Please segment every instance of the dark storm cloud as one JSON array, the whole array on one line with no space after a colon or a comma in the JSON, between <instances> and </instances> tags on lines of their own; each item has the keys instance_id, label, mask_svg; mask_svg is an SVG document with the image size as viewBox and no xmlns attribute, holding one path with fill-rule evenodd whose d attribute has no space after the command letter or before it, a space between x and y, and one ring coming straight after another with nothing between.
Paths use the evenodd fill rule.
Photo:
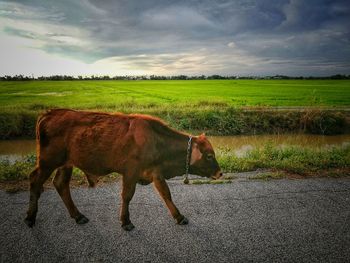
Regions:
<instances>
[{"instance_id":1,"label":"dark storm cloud","mask_svg":"<svg viewBox=\"0 0 350 263\"><path fill-rule=\"evenodd\" d=\"M2 29L5 33L24 38L35 38L41 41L39 48L48 52L76 58L90 63L100 59L114 58L117 60L128 59L131 66L149 68L162 66L177 70L190 63L200 63L200 67L193 66L188 71L199 74L204 73L234 74L238 72L249 74L272 74L276 73L295 74L320 74L349 73L350 65L350 5L347 0L238 0L226 1L198 0L186 1L156 0L143 1L119 0L43 1L35 0L0 2L0 17L24 22L45 23L48 32L21 27L21 23L16 26L7 25Z\"/></svg>"}]
</instances>

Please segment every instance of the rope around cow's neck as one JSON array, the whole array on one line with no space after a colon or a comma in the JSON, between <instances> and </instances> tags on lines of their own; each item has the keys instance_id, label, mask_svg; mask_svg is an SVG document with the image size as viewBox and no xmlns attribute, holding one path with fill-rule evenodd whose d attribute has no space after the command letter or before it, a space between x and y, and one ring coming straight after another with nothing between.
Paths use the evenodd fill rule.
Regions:
<instances>
[{"instance_id":1,"label":"rope around cow's neck","mask_svg":"<svg viewBox=\"0 0 350 263\"><path fill-rule=\"evenodd\" d=\"M192 136L189 136L187 151L186 164L186 171L184 177L184 181L183 179L184 184L188 184L189 182L188 176L189 172L189 168L191 159L191 152L192 140Z\"/></svg>"}]
</instances>

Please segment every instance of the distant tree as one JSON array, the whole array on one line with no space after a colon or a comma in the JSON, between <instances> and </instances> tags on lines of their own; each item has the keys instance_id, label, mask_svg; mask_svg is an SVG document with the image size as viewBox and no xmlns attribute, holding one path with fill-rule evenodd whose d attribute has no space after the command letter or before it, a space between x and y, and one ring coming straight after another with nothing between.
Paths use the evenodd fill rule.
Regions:
<instances>
[{"instance_id":1,"label":"distant tree","mask_svg":"<svg viewBox=\"0 0 350 263\"><path fill-rule=\"evenodd\" d=\"M41 81L46 80L60 81L75 80L194 80L217 79L306 79L310 80L317 79L332 79L337 80L346 79L350 79L350 75L334 74L336 75L322 77L306 76L308 77L301 76L297 77L293 77L285 75L263 76L223 76L215 74L208 76L202 75L196 76L176 75L172 76L150 75L149 77L145 75L137 76L127 76L129 75L121 76L116 76L110 77L109 75L99 76L94 75L88 76L80 76L76 77L67 75L58 75L44 76L40 76L36 78L32 75L31 76L27 76L21 74L17 75L8 75L0 76L0 81L16 81L39 80Z\"/></svg>"},{"instance_id":2,"label":"distant tree","mask_svg":"<svg viewBox=\"0 0 350 263\"><path fill-rule=\"evenodd\" d=\"M337 74L335 75L330 76L330 79L338 79L336 80L343 79L347 79L346 75Z\"/></svg>"},{"instance_id":3,"label":"distant tree","mask_svg":"<svg viewBox=\"0 0 350 263\"><path fill-rule=\"evenodd\" d=\"M186 80L189 78L185 75L176 75L178 76L173 76L169 79L176 80Z\"/></svg>"},{"instance_id":4,"label":"distant tree","mask_svg":"<svg viewBox=\"0 0 350 263\"><path fill-rule=\"evenodd\" d=\"M210 75L212 76L208 76L207 79L224 79L227 78L220 75Z\"/></svg>"}]
</instances>

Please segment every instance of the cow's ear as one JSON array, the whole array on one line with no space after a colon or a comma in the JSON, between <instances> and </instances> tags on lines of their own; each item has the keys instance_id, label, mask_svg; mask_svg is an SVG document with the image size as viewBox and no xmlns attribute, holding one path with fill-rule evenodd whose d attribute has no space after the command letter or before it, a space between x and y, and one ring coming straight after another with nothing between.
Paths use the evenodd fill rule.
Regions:
<instances>
[{"instance_id":1,"label":"cow's ear","mask_svg":"<svg viewBox=\"0 0 350 263\"><path fill-rule=\"evenodd\" d=\"M201 140L205 139L206 137L205 138L205 133L202 133L201 136L200 134L198 138Z\"/></svg>"},{"instance_id":2,"label":"cow's ear","mask_svg":"<svg viewBox=\"0 0 350 263\"><path fill-rule=\"evenodd\" d=\"M191 165L202 158L202 154L197 143L193 143L191 156L190 165Z\"/></svg>"}]
</instances>

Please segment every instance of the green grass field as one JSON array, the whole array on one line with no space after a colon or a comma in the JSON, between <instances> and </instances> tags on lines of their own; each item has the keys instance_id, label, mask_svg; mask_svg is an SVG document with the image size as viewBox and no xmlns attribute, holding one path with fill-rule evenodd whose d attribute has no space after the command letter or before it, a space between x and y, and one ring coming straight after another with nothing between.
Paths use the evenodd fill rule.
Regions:
<instances>
[{"instance_id":1,"label":"green grass field","mask_svg":"<svg viewBox=\"0 0 350 263\"><path fill-rule=\"evenodd\" d=\"M350 80L205 80L179 81L173 80L171 81L56 81L0 82L0 109L19 108L31 110L50 107L64 107L84 109L129 110L127 109L175 107L182 108L217 106L235 106L239 107L274 106L286 107L295 106L339 107L350 106Z\"/></svg>"},{"instance_id":2,"label":"green grass field","mask_svg":"<svg viewBox=\"0 0 350 263\"><path fill-rule=\"evenodd\" d=\"M286 133L295 132L325 134L337 134L347 132L349 119L346 109L350 106L350 80L189 80L183 81L169 80L167 81L15 81L0 81L0 138L5 139L17 137L34 137L36 119L39 114L50 108L66 108L131 113L143 113L157 116L165 120L168 124L177 129L187 131L199 131L214 135L259 134L266 133ZM271 109L271 107L279 107L277 111Z\"/></svg>"}]
</instances>

